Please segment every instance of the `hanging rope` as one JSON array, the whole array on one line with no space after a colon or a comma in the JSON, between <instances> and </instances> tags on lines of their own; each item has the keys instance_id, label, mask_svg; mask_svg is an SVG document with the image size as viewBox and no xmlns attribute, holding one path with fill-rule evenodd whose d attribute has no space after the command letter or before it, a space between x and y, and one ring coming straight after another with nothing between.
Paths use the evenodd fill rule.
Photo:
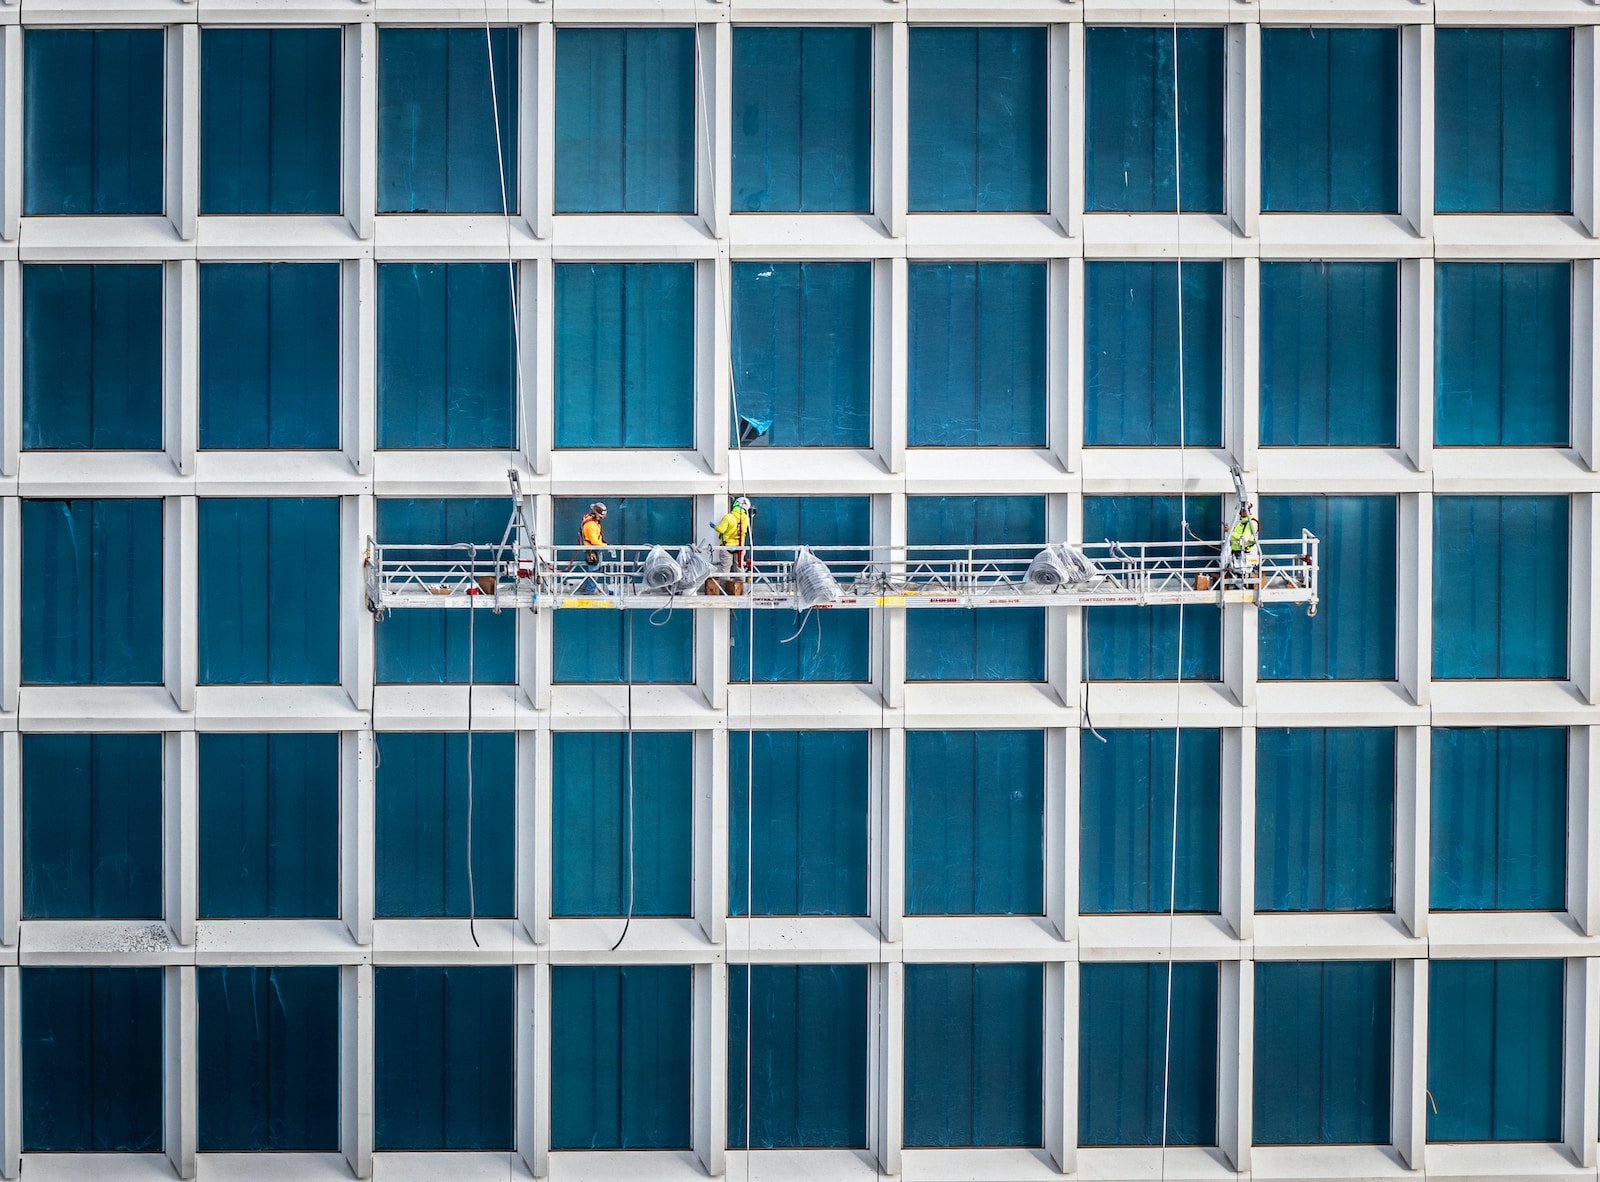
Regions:
<instances>
[{"instance_id":1,"label":"hanging rope","mask_svg":"<svg viewBox=\"0 0 1600 1182\"><path fill-rule=\"evenodd\" d=\"M1165 1182L1170 1119L1170 1072L1171 1068L1177 861L1182 728L1184 608L1179 606L1177 630L1171 834L1169 882L1168 935L1161 1114L1161 1180ZM1180 521L1183 538L1180 542L1180 571L1190 532L1187 514L1186 428L1182 222L1180 109L1179 96L1179 29L1175 8L1172 25L1172 64L1177 320L1177 376L1180 476Z\"/></svg>"}]
</instances>

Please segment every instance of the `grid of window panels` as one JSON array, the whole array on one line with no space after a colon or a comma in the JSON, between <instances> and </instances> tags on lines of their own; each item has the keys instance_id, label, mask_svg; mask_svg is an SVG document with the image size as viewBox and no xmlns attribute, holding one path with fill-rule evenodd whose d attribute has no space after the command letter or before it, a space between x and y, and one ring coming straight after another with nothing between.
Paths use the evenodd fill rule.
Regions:
<instances>
[{"instance_id":1,"label":"grid of window panels","mask_svg":"<svg viewBox=\"0 0 1600 1182\"><path fill-rule=\"evenodd\" d=\"M1337 9L1309 0L1013 0L988 8L949 1L563 0L456 9L312 0L284 9L114 3L0 10L0 1002L0 1174L473 1175L867 1177L1563 1175L1594 1170L1600 1127L1600 815L1590 807L1600 678L1595 385L1597 9L1580 1L1369 0ZM1238 464L1269 535L1321 539L1320 607L829 611L400 611L375 624L360 602L363 547L498 541L516 468L540 541L573 544L589 501L607 500L609 544L692 542L740 491L755 499L758 544L827 547L1215 537L1230 514Z\"/></svg>"}]
</instances>

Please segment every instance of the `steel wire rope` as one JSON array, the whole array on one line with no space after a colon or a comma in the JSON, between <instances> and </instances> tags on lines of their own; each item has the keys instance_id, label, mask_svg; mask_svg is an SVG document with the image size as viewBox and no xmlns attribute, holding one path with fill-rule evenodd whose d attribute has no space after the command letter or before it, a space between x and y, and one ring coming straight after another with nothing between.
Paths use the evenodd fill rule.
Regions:
<instances>
[{"instance_id":1,"label":"steel wire rope","mask_svg":"<svg viewBox=\"0 0 1600 1182\"><path fill-rule=\"evenodd\" d=\"M1184 609L1181 603L1178 610L1175 682L1174 742L1169 866L1168 937L1163 1046L1160 1171L1161 1182L1165 1182L1170 1134L1170 1070L1171 1066L1177 859L1182 726L1183 687ZM1179 28L1177 11L1174 7L1172 25L1172 87L1174 171L1174 209L1177 315L1177 378L1180 484L1180 528L1184 536L1191 533L1187 517L1187 458L1184 335L1184 318L1180 109ZM1180 580L1185 577L1183 570L1187 541L1180 536L1178 567Z\"/></svg>"}]
</instances>

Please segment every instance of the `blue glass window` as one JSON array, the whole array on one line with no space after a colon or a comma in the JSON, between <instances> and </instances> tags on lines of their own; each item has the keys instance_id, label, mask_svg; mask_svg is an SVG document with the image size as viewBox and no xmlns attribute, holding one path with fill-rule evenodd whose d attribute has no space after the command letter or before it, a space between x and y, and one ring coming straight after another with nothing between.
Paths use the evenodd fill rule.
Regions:
<instances>
[{"instance_id":1,"label":"blue glass window","mask_svg":"<svg viewBox=\"0 0 1600 1182\"><path fill-rule=\"evenodd\" d=\"M1047 204L1047 39L1044 27L950 27L914 26L910 29L909 124L909 194L911 211L1043 211Z\"/></svg>"},{"instance_id":2,"label":"blue glass window","mask_svg":"<svg viewBox=\"0 0 1600 1182\"><path fill-rule=\"evenodd\" d=\"M1435 267L1435 442L1440 445L1506 446L1565 445L1570 441L1571 367L1571 265L1567 263L1438 263Z\"/></svg>"},{"instance_id":3,"label":"blue glass window","mask_svg":"<svg viewBox=\"0 0 1600 1182\"><path fill-rule=\"evenodd\" d=\"M555 264L555 446L562 448L692 448L694 444L694 265L690 263Z\"/></svg>"},{"instance_id":4,"label":"blue glass window","mask_svg":"<svg viewBox=\"0 0 1600 1182\"><path fill-rule=\"evenodd\" d=\"M869 747L866 731L729 731L729 910L731 915L864 915L868 913Z\"/></svg>"},{"instance_id":5,"label":"blue glass window","mask_svg":"<svg viewBox=\"0 0 1600 1182\"><path fill-rule=\"evenodd\" d=\"M559 732L553 736L554 840L553 914L560 916L687 916L693 912L692 873L693 752L690 732Z\"/></svg>"},{"instance_id":6,"label":"blue glass window","mask_svg":"<svg viewBox=\"0 0 1600 1182\"><path fill-rule=\"evenodd\" d=\"M1185 728L1175 752L1175 731L1134 729L1101 731L1104 740L1085 730L1080 737L1080 909L1085 913L1214 913L1219 908L1220 792L1221 746L1218 730ZM1175 786L1174 757L1182 760ZM1175 810L1177 827L1176 859L1173 852Z\"/></svg>"},{"instance_id":7,"label":"blue glass window","mask_svg":"<svg viewBox=\"0 0 1600 1182\"><path fill-rule=\"evenodd\" d=\"M491 213L518 212L518 46L516 29L449 28L441 29L383 27L379 31L378 105L378 210L382 212Z\"/></svg>"},{"instance_id":8,"label":"blue glass window","mask_svg":"<svg viewBox=\"0 0 1600 1182\"><path fill-rule=\"evenodd\" d=\"M342 39L340 28L244 29L211 26L201 30L201 212L208 214L337 214L341 211Z\"/></svg>"},{"instance_id":9,"label":"blue glass window","mask_svg":"<svg viewBox=\"0 0 1600 1182\"><path fill-rule=\"evenodd\" d=\"M1257 1145L1388 1143L1391 1124L1392 965L1389 961L1257 962L1255 966L1255 1027L1254 1134Z\"/></svg>"},{"instance_id":10,"label":"blue glass window","mask_svg":"<svg viewBox=\"0 0 1600 1182\"><path fill-rule=\"evenodd\" d=\"M1223 265L1219 262L1182 263L1095 260L1085 264L1086 366L1085 444L1089 446L1221 446L1222 440ZM1180 266L1183 291L1182 433L1180 429L1178 290Z\"/></svg>"},{"instance_id":11,"label":"blue glass window","mask_svg":"<svg viewBox=\"0 0 1600 1182\"><path fill-rule=\"evenodd\" d=\"M160 29L59 30L31 28L24 34L24 212L30 215L53 214L79 215L160 214L164 207L164 31Z\"/></svg>"},{"instance_id":12,"label":"blue glass window","mask_svg":"<svg viewBox=\"0 0 1600 1182\"><path fill-rule=\"evenodd\" d=\"M376 775L376 914L381 917L505 917L514 914L516 769L514 733L499 732L471 734L471 795L469 800L467 733L379 733L377 740L379 760Z\"/></svg>"},{"instance_id":13,"label":"blue glass window","mask_svg":"<svg viewBox=\"0 0 1600 1182\"><path fill-rule=\"evenodd\" d=\"M30 684L157 684L163 674L163 512L160 500L148 499L56 501L24 500L21 504L23 573L22 580L22 678Z\"/></svg>"},{"instance_id":14,"label":"blue glass window","mask_svg":"<svg viewBox=\"0 0 1600 1182\"><path fill-rule=\"evenodd\" d=\"M1399 169L1399 29L1398 28L1263 28L1261 40L1261 137L1262 209L1272 211L1313 212L1392 212L1398 209Z\"/></svg>"},{"instance_id":15,"label":"blue glass window","mask_svg":"<svg viewBox=\"0 0 1600 1182\"><path fill-rule=\"evenodd\" d=\"M1045 608L1021 607L998 610L924 608L908 613L906 625L907 680L1002 680L1043 681L1045 674ZM1046 539L1044 497L912 497L906 498L908 546L1016 543L1016 550L984 553L984 560L1008 558L1027 562ZM950 552L910 550L909 559L950 560Z\"/></svg>"},{"instance_id":16,"label":"blue glass window","mask_svg":"<svg viewBox=\"0 0 1600 1182\"><path fill-rule=\"evenodd\" d=\"M1257 731L1255 906L1257 911L1387 911L1393 903L1394 822L1394 732L1387 728L1262 728Z\"/></svg>"},{"instance_id":17,"label":"blue glass window","mask_svg":"<svg viewBox=\"0 0 1600 1182\"><path fill-rule=\"evenodd\" d=\"M75 265L35 263L23 266L23 448L39 450L159 450L162 446L162 269L160 265L96 264Z\"/></svg>"},{"instance_id":18,"label":"blue glass window","mask_svg":"<svg viewBox=\"0 0 1600 1182\"><path fill-rule=\"evenodd\" d=\"M555 124L555 209L560 213L649 212L692 212L695 208L695 32L687 28L559 28L556 33Z\"/></svg>"},{"instance_id":19,"label":"blue glass window","mask_svg":"<svg viewBox=\"0 0 1600 1182\"><path fill-rule=\"evenodd\" d=\"M1430 907L1439 910L1563 910L1566 906L1567 808L1567 731L1563 728L1436 728L1432 729Z\"/></svg>"},{"instance_id":20,"label":"blue glass window","mask_svg":"<svg viewBox=\"0 0 1600 1182\"><path fill-rule=\"evenodd\" d=\"M162 795L162 737L158 734L30 734L22 736L22 803L23 917L30 919L159 919L163 913Z\"/></svg>"},{"instance_id":21,"label":"blue glass window","mask_svg":"<svg viewBox=\"0 0 1600 1182\"><path fill-rule=\"evenodd\" d=\"M1427 1091L1432 1100L1426 1115L1428 1141L1560 1141L1562 1134L1563 962L1559 960L1489 960L1455 961L1434 959L1429 967Z\"/></svg>"},{"instance_id":22,"label":"blue glass window","mask_svg":"<svg viewBox=\"0 0 1600 1182\"><path fill-rule=\"evenodd\" d=\"M1568 212L1571 208L1572 142L1572 30L1568 28L1440 28L1435 40L1435 207L1441 212Z\"/></svg>"},{"instance_id":23,"label":"blue glass window","mask_svg":"<svg viewBox=\"0 0 1600 1182\"><path fill-rule=\"evenodd\" d=\"M1183 210L1221 212L1224 207L1224 63L1225 37L1223 28L1186 28L1176 31L1179 61L1173 64L1174 30L1155 27L1090 26L1086 31L1087 100L1085 166L1086 206L1089 211L1176 211L1178 178L1174 160L1175 146L1181 160ZM1173 124L1173 85L1180 88L1177 135Z\"/></svg>"},{"instance_id":24,"label":"blue glass window","mask_svg":"<svg viewBox=\"0 0 1600 1182\"><path fill-rule=\"evenodd\" d=\"M735 965L729 965L728 1090L728 1146L764 1148L866 1147L867 1091L867 967L863 965Z\"/></svg>"},{"instance_id":25,"label":"blue glass window","mask_svg":"<svg viewBox=\"0 0 1600 1182\"><path fill-rule=\"evenodd\" d=\"M984 263L913 263L908 266L909 318L908 441L911 446L1046 446L1047 265L1043 263L988 262Z\"/></svg>"},{"instance_id":26,"label":"blue glass window","mask_svg":"<svg viewBox=\"0 0 1600 1182\"><path fill-rule=\"evenodd\" d=\"M858 610L827 611L810 615L785 610L735 611L730 614L730 680L734 682L823 681L868 681L871 612ZM751 535L753 546L808 547L837 574L850 575L852 560L866 566L865 552L850 549L870 545L870 498L863 497L764 497L756 500ZM789 561L792 553L762 552L759 563Z\"/></svg>"},{"instance_id":27,"label":"blue glass window","mask_svg":"<svg viewBox=\"0 0 1600 1182\"><path fill-rule=\"evenodd\" d=\"M551 968L551 1038L552 1078L561 1081L551 1098L551 1149L686 1149L690 1147L692 969L688 966L555 966Z\"/></svg>"},{"instance_id":28,"label":"blue glass window","mask_svg":"<svg viewBox=\"0 0 1600 1182\"><path fill-rule=\"evenodd\" d=\"M515 401L517 382L511 282L509 267L496 263L381 263L377 265L378 448L509 448L516 445Z\"/></svg>"},{"instance_id":29,"label":"blue glass window","mask_svg":"<svg viewBox=\"0 0 1600 1182\"><path fill-rule=\"evenodd\" d=\"M1393 262L1264 262L1260 264L1260 427L1263 446L1395 446L1397 437L1398 331L1398 268Z\"/></svg>"},{"instance_id":30,"label":"blue glass window","mask_svg":"<svg viewBox=\"0 0 1600 1182\"><path fill-rule=\"evenodd\" d=\"M330 966L304 967L201 967L195 970L198 1016L198 1115L197 1146L200 1151L282 1151L339 1152L339 1061L340 1037L339 968Z\"/></svg>"},{"instance_id":31,"label":"blue glass window","mask_svg":"<svg viewBox=\"0 0 1600 1182\"><path fill-rule=\"evenodd\" d=\"M553 678L554 682L687 684L694 680L695 611L669 609L665 611L557 610L553 624ZM693 502L690 498L626 497L607 501L608 513L602 528L609 545L662 545L671 551L694 540ZM580 543L580 522L591 502L584 498L555 498L554 511L558 546Z\"/></svg>"},{"instance_id":32,"label":"blue glass window","mask_svg":"<svg viewBox=\"0 0 1600 1182\"><path fill-rule=\"evenodd\" d=\"M338 448L340 444L340 280L338 264L239 263L199 265L200 325L200 447L204 449Z\"/></svg>"},{"instance_id":33,"label":"blue glass window","mask_svg":"<svg viewBox=\"0 0 1600 1182\"><path fill-rule=\"evenodd\" d=\"M1218 970L1215 963L1083 963L1079 969L1079 1144L1087 1146L1215 1145L1217 1132L1218 1008Z\"/></svg>"},{"instance_id":34,"label":"blue glass window","mask_svg":"<svg viewBox=\"0 0 1600 1182\"><path fill-rule=\"evenodd\" d=\"M201 498L199 504L199 682L233 684L336 683L339 679L339 504L336 498Z\"/></svg>"},{"instance_id":35,"label":"blue glass window","mask_svg":"<svg viewBox=\"0 0 1600 1182\"><path fill-rule=\"evenodd\" d=\"M733 177L732 208L736 211L812 212L843 211L867 212L871 207L871 29L866 27L831 28L815 27L776 28L736 25L733 30Z\"/></svg>"},{"instance_id":36,"label":"blue glass window","mask_svg":"<svg viewBox=\"0 0 1600 1182\"><path fill-rule=\"evenodd\" d=\"M1179 623L1182 619L1182 679L1217 680L1221 675L1221 613L1209 605L1198 607L1086 608L1083 613L1086 632L1085 659L1089 680L1172 680L1177 678ZM1221 504L1218 497L1083 497L1083 535L1085 542L1186 542L1185 516L1193 533L1201 537L1220 536ZM1215 546L1185 545L1183 551L1191 561L1215 550Z\"/></svg>"},{"instance_id":37,"label":"blue glass window","mask_svg":"<svg viewBox=\"0 0 1600 1182\"><path fill-rule=\"evenodd\" d=\"M335 733L238 734L203 731L198 737L199 833L199 913L202 918L339 917L339 739Z\"/></svg>"},{"instance_id":38,"label":"blue glass window","mask_svg":"<svg viewBox=\"0 0 1600 1182\"><path fill-rule=\"evenodd\" d=\"M510 1150L514 1147L513 1101L515 1064L515 969L511 966L457 966L445 967L379 967L374 970L374 1148L381 1151Z\"/></svg>"},{"instance_id":39,"label":"blue glass window","mask_svg":"<svg viewBox=\"0 0 1600 1182\"><path fill-rule=\"evenodd\" d=\"M415 609L389 612L375 627L375 675L377 683L466 683L470 652L473 683L509 683L515 681L517 611L499 611L471 605L466 609ZM438 560L438 552L410 551L398 547L468 543L478 545L477 559L486 576L496 570L496 553L512 512L508 499L500 498L379 498L376 503L377 540L385 546L385 559ZM454 560L470 560L465 548L447 556Z\"/></svg>"},{"instance_id":40,"label":"blue glass window","mask_svg":"<svg viewBox=\"0 0 1600 1182\"><path fill-rule=\"evenodd\" d=\"M1567 671L1568 565L1568 499L1564 496L1435 496L1434 503L1433 624L1433 676L1439 678L1564 678Z\"/></svg>"},{"instance_id":41,"label":"blue glass window","mask_svg":"<svg viewBox=\"0 0 1600 1182\"><path fill-rule=\"evenodd\" d=\"M820 263L735 262L732 266L732 342L734 371L734 429L741 444L781 447L870 447L871 441L872 264L866 262Z\"/></svg>"},{"instance_id":42,"label":"blue glass window","mask_svg":"<svg viewBox=\"0 0 1600 1182\"><path fill-rule=\"evenodd\" d=\"M163 1146L163 968L25 967L21 971L23 1149L30 1151L159 1153Z\"/></svg>"},{"instance_id":43,"label":"blue glass window","mask_svg":"<svg viewBox=\"0 0 1600 1182\"><path fill-rule=\"evenodd\" d=\"M1307 528L1319 539L1319 605L1316 617L1307 616L1304 606L1281 604L1259 609L1259 676L1264 679L1392 679L1395 675L1395 637L1397 570L1397 502L1393 496L1263 496L1258 503L1265 537L1296 538Z\"/></svg>"},{"instance_id":44,"label":"blue glass window","mask_svg":"<svg viewBox=\"0 0 1600 1182\"><path fill-rule=\"evenodd\" d=\"M1043 912L1044 733L1036 730L908 731L906 735L906 914L1039 914Z\"/></svg>"},{"instance_id":45,"label":"blue glass window","mask_svg":"<svg viewBox=\"0 0 1600 1182\"><path fill-rule=\"evenodd\" d=\"M1036 1146L1041 1144L1043 1020L1043 972L1040 964L907 964L904 972L904 1140L907 1147Z\"/></svg>"}]
</instances>

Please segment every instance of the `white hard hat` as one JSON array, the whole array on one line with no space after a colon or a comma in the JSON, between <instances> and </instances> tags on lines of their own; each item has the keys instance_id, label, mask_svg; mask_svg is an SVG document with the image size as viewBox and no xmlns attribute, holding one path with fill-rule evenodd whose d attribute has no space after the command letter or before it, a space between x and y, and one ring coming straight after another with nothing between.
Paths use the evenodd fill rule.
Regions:
<instances>
[{"instance_id":1,"label":"white hard hat","mask_svg":"<svg viewBox=\"0 0 1600 1182\"><path fill-rule=\"evenodd\" d=\"M590 504L589 512L603 514L608 511L606 505L602 502L596 502Z\"/></svg>"},{"instance_id":2,"label":"white hard hat","mask_svg":"<svg viewBox=\"0 0 1600 1182\"><path fill-rule=\"evenodd\" d=\"M748 511L751 507L751 503L746 496L741 496L736 499L735 504L739 508Z\"/></svg>"}]
</instances>

